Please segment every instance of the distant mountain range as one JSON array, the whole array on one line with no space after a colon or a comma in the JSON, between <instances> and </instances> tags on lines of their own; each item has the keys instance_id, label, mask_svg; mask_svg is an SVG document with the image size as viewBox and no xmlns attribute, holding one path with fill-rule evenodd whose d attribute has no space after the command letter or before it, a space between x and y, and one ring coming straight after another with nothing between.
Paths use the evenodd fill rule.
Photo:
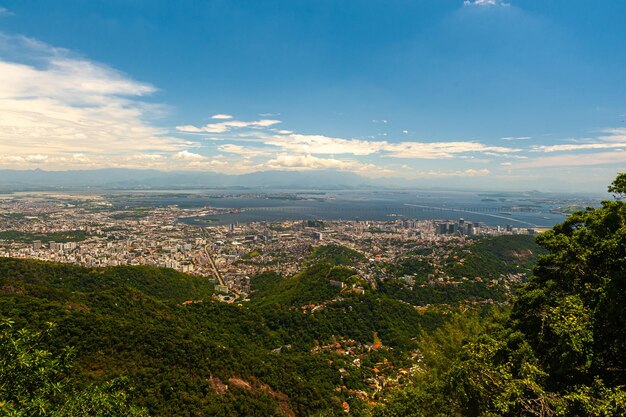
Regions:
<instances>
[{"instance_id":1,"label":"distant mountain range","mask_svg":"<svg viewBox=\"0 0 626 417\"><path fill-rule=\"evenodd\" d=\"M331 170L307 171L267 171L244 174L226 174L211 172L187 171L162 171L149 169L106 168L108 169L49 171L39 169L27 170L0 169L0 192L96 188L125 190L142 189L159 189L170 190L193 189L230 189L234 188L251 189L324 189L329 190L352 189L377 189L411 188L450 191L498 191L516 194L527 191L532 184L522 181L515 187L505 187L497 177L477 177L467 176L434 178L405 178L393 177L371 178L350 172ZM572 191L561 187L564 192Z\"/></svg>"},{"instance_id":2,"label":"distant mountain range","mask_svg":"<svg viewBox=\"0 0 626 417\"><path fill-rule=\"evenodd\" d=\"M95 187L129 189L134 188L220 188L247 187L301 188L317 188L334 189L357 188L379 186L389 181L372 180L354 173L335 171L308 171L304 172L282 171L268 171L237 175L231 175L209 172L199 172L187 171L167 172L155 170L111 169L61 171L27 170L0 170L0 188L9 189Z\"/></svg>"}]
</instances>

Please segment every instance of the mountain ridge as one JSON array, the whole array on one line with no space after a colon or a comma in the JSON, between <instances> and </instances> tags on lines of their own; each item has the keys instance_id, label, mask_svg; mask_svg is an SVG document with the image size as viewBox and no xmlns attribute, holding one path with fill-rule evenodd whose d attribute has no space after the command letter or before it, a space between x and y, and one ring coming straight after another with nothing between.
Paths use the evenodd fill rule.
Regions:
<instances>
[{"instance_id":1,"label":"mountain ridge","mask_svg":"<svg viewBox=\"0 0 626 417\"><path fill-rule=\"evenodd\" d=\"M244 174L224 174L213 172L179 171L163 171L148 169L106 168L90 170L48 171L39 169L29 170L0 170L0 186L9 187L84 187L143 188L173 187L180 188L185 187L194 188L198 187L211 188L247 187L311 188L352 188L373 186L381 182L349 172L329 170L301 171L262 171Z\"/></svg>"}]
</instances>

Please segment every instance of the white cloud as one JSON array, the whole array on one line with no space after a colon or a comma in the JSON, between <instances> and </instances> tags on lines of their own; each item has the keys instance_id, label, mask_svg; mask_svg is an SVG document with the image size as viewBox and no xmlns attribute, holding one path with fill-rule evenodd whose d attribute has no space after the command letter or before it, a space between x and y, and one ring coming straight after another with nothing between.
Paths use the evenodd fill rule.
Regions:
<instances>
[{"instance_id":1,"label":"white cloud","mask_svg":"<svg viewBox=\"0 0 626 417\"><path fill-rule=\"evenodd\" d=\"M14 14L14 13L2 6L0 6L0 16L13 16Z\"/></svg>"},{"instance_id":2,"label":"white cloud","mask_svg":"<svg viewBox=\"0 0 626 417\"><path fill-rule=\"evenodd\" d=\"M607 149L616 148L626 148L626 142L618 142L616 143L601 143L579 144L547 145L549 146L537 146L532 148L532 152L543 152L547 153L554 152L573 151L586 150Z\"/></svg>"},{"instance_id":3,"label":"white cloud","mask_svg":"<svg viewBox=\"0 0 626 417\"><path fill-rule=\"evenodd\" d=\"M300 154L348 154L364 156L373 154L381 151L387 142L368 141L355 139L345 139L330 137L322 135L306 135L293 133L286 135L276 135L263 139L264 144L278 147L285 151Z\"/></svg>"},{"instance_id":4,"label":"white cloud","mask_svg":"<svg viewBox=\"0 0 626 417\"><path fill-rule=\"evenodd\" d=\"M542 157L520 163L514 165L514 168L533 168L556 167L571 167L594 166L617 164L626 164L626 151L613 151L611 152L598 152L591 154L586 153L580 154L565 154L556 156Z\"/></svg>"},{"instance_id":5,"label":"white cloud","mask_svg":"<svg viewBox=\"0 0 626 417\"><path fill-rule=\"evenodd\" d=\"M614 128L612 129L606 129L602 131L603 135L599 136L599 140L610 142L626 142L626 128Z\"/></svg>"},{"instance_id":6,"label":"white cloud","mask_svg":"<svg viewBox=\"0 0 626 417\"><path fill-rule=\"evenodd\" d=\"M363 164L357 161L348 159L324 158L317 157L309 154L304 155L284 154L279 154L275 158L268 161L261 165L262 168L274 170L340 170L358 172L365 172L379 168L370 164Z\"/></svg>"},{"instance_id":7,"label":"white cloud","mask_svg":"<svg viewBox=\"0 0 626 417\"><path fill-rule=\"evenodd\" d=\"M518 141L529 140L533 138L529 136L521 136L517 137L511 136L507 136L509 137L502 137L501 140L508 141Z\"/></svg>"},{"instance_id":8,"label":"white cloud","mask_svg":"<svg viewBox=\"0 0 626 417\"><path fill-rule=\"evenodd\" d=\"M40 164L45 162L49 159L49 155L33 154L28 154L24 155L0 155L0 161L3 161L9 163L23 164L26 163L38 163Z\"/></svg>"},{"instance_id":9,"label":"white cloud","mask_svg":"<svg viewBox=\"0 0 626 417\"><path fill-rule=\"evenodd\" d=\"M185 160L190 161L188 160L194 161L203 160L206 158L205 157L199 154L190 152L186 150L185 150L178 152L173 155L172 158L176 160Z\"/></svg>"},{"instance_id":10,"label":"white cloud","mask_svg":"<svg viewBox=\"0 0 626 417\"><path fill-rule=\"evenodd\" d=\"M285 151L295 153L314 154L318 155L325 154L331 155L350 154L360 156L379 154L395 158L426 159L447 159L467 153L479 152L504 153L508 154L521 151L521 149L485 145L477 142L467 141L443 142L407 142L393 143L386 141L381 141L337 138L319 135L288 134L290 135L276 135L262 139L264 144L278 147Z\"/></svg>"},{"instance_id":11,"label":"white cloud","mask_svg":"<svg viewBox=\"0 0 626 417\"><path fill-rule=\"evenodd\" d=\"M576 138L568 139L568 143L532 146L528 149L529 155L534 155L534 157L522 162L509 164L514 169L529 169L563 167L575 167L626 164L626 128L615 128L601 130L600 135L594 138ZM539 154L557 154L553 156L536 156Z\"/></svg>"},{"instance_id":12,"label":"white cloud","mask_svg":"<svg viewBox=\"0 0 626 417\"><path fill-rule=\"evenodd\" d=\"M351 155L359 157L372 156L402 159L429 159L474 158L473 154L482 154L507 158L525 158L514 154L523 151L518 148L486 145L476 141L460 141L420 142L414 141L394 142L385 140L355 139L348 139L323 135L295 133L291 131L271 128L281 121L270 119L249 122L230 120L199 127L193 125L179 126L178 130L190 133L215 133L215 140L220 139L226 143L218 147L219 151L240 155L246 158L256 158L273 154L294 155L330 156ZM254 142L255 146L244 146L232 143L234 141Z\"/></svg>"},{"instance_id":13,"label":"white cloud","mask_svg":"<svg viewBox=\"0 0 626 417\"><path fill-rule=\"evenodd\" d=\"M218 147L218 150L229 153L240 155L246 157L253 157L264 156L272 154L272 153L260 148L248 147L232 144L226 144Z\"/></svg>"},{"instance_id":14,"label":"white cloud","mask_svg":"<svg viewBox=\"0 0 626 417\"><path fill-rule=\"evenodd\" d=\"M129 154L152 152L174 152L191 146L191 142L169 136L166 130L153 126L148 120L161 112L163 108L140 101L140 97L150 94L156 90L153 86L135 81L109 67L72 56L68 51L52 47L31 39L0 34L0 52L4 52L0 61L0 154L18 157L9 162L6 157L2 161L2 167L12 168L32 167L44 162L53 168L71 167L75 164L84 164L85 158L81 160L71 157L77 153L88 156L99 155L95 159L105 166ZM46 159L33 156L46 155Z\"/></svg>"},{"instance_id":15,"label":"white cloud","mask_svg":"<svg viewBox=\"0 0 626 417\"><path fill-rule=\"evenodd\" d=\"M491 174L484 164L491 163L499 170L568 166L626 165L626 128L605 129L594 138L572 139L566 142L519 147L530 136L509 136L500 138L512 146L496 146L475 140L433 141L411 141L402 135L402 140L345 138L314 134L302 134L276 127L282 122L267 113L260 120L240 121L227 114L215 114L205 126L178 126L180 132L201 134L206 148L198 152L199 143L178 138L154 124L154 118L164 111L163 107L148 103L142 98L156 92L156 87L135 80L111 68L73 55L65 50L51 47L31 39L0 34L0 159L0 168L22 168L43 167L50 169L113 167L207 170L238 173L272 169L291 170L335 169L373 176L391 172L386 167L411 166L410 160L423 160L420 167L405 167L393 174L425 177L486 176ZM502 2L474 1L475 6L496 5ZM455 165L434 162L452 158Z\"/></svg>"},{"instance_id":16,"label":"white cloud","mask_svg":"<svg viewBox=\"0 0 626 417\"><path fill-rule=\"evenodd\" d=\"M519 149L484 145L478 142L466 141L457 141L455 142L403 142L396 144L387 144L384 148L390 157L397 158L430 159L446 159L468 153L480 153L489 152L498 154L502 153L505 154L518 152L522 151Z\"/></svg>"},{"instance_id":17,"label":"white cloud","mask_svg":"<svg viewBox=\"0 0 626 417\"><path fill-rule=\"evenodd\" d=\"M281 123L281 121L272 119L262 119L260 120L247 122L235 120L230 120L217 123L210 123L201 127L190 125L176 126L176 130L187 133L224 133L236 128L263 128L272 126Z\"/></svg>"},{"instance_id":18,"label":"white cloud","mask_svg":"<svg viewBox=\"0 0 626 417\"><path fill-rule=\"evenodd\" d=\"M413 171L413 176L416 178L435 178L458 177L481 177L490 175L490 170L486 169L465 169L467 170L443 171L430 170L426 171Z\"/></svg>"},{"instance_id":19,"label":"white cloud","mask_svg":"<svg viewBox=\"0 0 626 417\"><path fill-rule=\"evenodd\" d=\"M478 176L486 176L490 174L490 170L485 168L481 169L468 169L464 171L461 171L463 176L477 177Z\"/></svg>"},{"instance_id":20,"label":"white cloud","mask_svg":"<svg viewBox=\"0 0 626 417\"><path fill-rule=\"evenodd\" d=\"M88 160L88 159L84 154L80 153L74 153L76 154L72 154L70 158L73 160L81 162L87 162Z\"/></svg>"},{"instance_id":21,"label":"white cloud","mask_svg":"<svg viewBox=\"0 0 626 417\"><path fill-rule=\"evenodd\" d=\"M572 143L553 145L542 145L531 147L531 152L543 152L547 153L554 152L562 152L588 150L615 149L626 148L626 129L622 128L615 128L611 129L606 129L601 131L601 135L595 138L571 139L568 141Z\"/></svg>"},{"instance_id":22,"label":"white cloud","mask_svg":"<svg viewBox=\"0 0 626 417\"><path fill-rule=\"evenodd\" d=\"M49 158L48 155L35 154L33 155L28 155L25 159L30 162L41 162L45 161Z\"/></svg>"},{"instance_id":23,"label":"white cloud","mask_svg":"<svg viewBox=\"0 0 626 417\"><path fill-rule=\"evenodd\" d=\"M491 156L503 158L512 159L528 159L528 157L524 155L512 154L503 153L491 152L484 152L483 154L487 156Z\"/></svg>"},{"instance_id":24,"label":"white cloud","mask_svg":"<svg viewBox=\"0 0 626 417\"><path fill-rule=\"evenodd\" d=\"M510 4L502 1L500 0L464 0L463 4L466 6L484 6L482 7L489 6L510 6Z\"/></svg>"},{"instance_id":25,"label":"white cloud","mask_svg":"<svg viewBox=\"0 0 626 417\"><path fill-rule=\"evenodd\" d=\"M164 159L164 156L160 154L136 154L134 155L130 155L126 158L130 160L143 161L153 162L156 161L160 161Z\"/></svg>"}]
</instances>

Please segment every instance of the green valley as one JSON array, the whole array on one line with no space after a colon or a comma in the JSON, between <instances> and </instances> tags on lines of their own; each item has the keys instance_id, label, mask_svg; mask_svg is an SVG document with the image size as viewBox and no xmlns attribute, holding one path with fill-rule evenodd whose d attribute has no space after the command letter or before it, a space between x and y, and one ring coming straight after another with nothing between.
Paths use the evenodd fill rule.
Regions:
<instances>
[{"instance_id":1,"label":"green valley","mask_svg":"<svg viewBox=\"0 0 626 417\"><path fill-rule=\"evenodd\" d=\"M269 269L250 278L250 299L223 303L208 279L167 269L142 266L92 268L22 259L0 258L0 316L2 320L0 375L0 412L4 415L66 415L86 413L108 415L203 416L361 416L384 417L417 416L617 416L626 413L624 324L625 314L626 204L620 200L626 191L617 181L611 190L618 197L599 208L577 213L537 238L516 235L472 239L467 245L414 243L396 264L375 264L357 250L334 244L312 246L297 273L285 276Z\"/></svg>"}]
</instances>

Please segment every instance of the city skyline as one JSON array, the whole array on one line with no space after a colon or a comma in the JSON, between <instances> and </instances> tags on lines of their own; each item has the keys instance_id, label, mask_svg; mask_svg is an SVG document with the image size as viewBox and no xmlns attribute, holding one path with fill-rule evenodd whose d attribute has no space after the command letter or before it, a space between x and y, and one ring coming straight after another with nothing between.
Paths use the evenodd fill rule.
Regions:
<instances>
[{"instance_id":1,"label":"city skyline","mask_svg":"<svg viewBox=\"0 0 626 417\"><path fill-rule=\"evenodd\" d=\"M624 75L626 30L621 23L626 5L613 0L597 5L584 1L540 3L521 0L454 0L406 2L262 2L159 2L2 1L0 9L0 169L74 170L79 169L126 168L242 174L263 171L349 171L371 179L405 178L424 185L469 185L479 188L504 188L601 192L626 164L626 85Z\"/></svg>"}]
</instances>

